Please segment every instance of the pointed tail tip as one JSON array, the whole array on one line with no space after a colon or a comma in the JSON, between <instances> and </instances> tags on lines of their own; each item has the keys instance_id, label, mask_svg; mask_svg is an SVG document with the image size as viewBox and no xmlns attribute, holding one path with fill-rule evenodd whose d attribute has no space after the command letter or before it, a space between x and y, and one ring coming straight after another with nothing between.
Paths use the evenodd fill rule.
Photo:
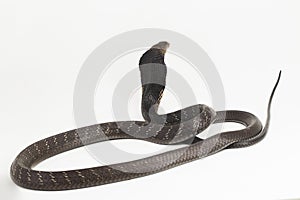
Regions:
<instances>
[{"instance_id":1,"label":"pointed tail tip","mask_svg":"<svg viewBox=\"0 0 300 200\"><path fill-rule=\"evenodd\" d=\"M268 108L268 112L270 112L271 102L272 104L273 97L277 88L281 78L282 70L280 70L279 73L277 80L274 86L269 99Z\"/></svg>"},{"instance_id":2,"label":"pointed tail tip","mask_svg":"<svg viewBox=\"0 0 300 200\"><path fill-rule=\"evenodd\" d=\"M280 80L282 71L280 69L279 74L277 80L274 86L269 99L268 103L267 112L267 116L265 124L260 134L261 135L260 140L262 140L265 136L266 135L269 128L271 115L271 106L274 95Z\"/></svg>"},{"instance_id":3,"label":"pointed tail tip","mask_svg":"<svg viewBox=\"0 0 300 200\"><path fill-rule=\"evenodd\" d=\"M276 83L274 87L274 91L275 91L278 85L281 78L282 70L280 70L279 73Z\"/></svg>"},{"instance_id":4,"label":"pointed tail tip","mask_svg":"<svg viewBox=\"0 0 300 200\"><path fill-rule=\"evenodd\" d=\"M281 77L282 71L281 69L279 72L279 79Z\"/></svg>"}]
</instances>

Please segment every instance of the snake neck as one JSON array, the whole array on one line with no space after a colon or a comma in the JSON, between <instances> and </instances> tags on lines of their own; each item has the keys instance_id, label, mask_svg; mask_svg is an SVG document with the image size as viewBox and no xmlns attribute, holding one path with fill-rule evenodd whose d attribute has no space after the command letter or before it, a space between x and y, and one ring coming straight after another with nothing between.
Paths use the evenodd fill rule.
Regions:
<instances>
[{"instance_id":1,"label":"snake neck","mask_svg":"<svg viewBox=\"0 0 300 200\"><path fill-rule=\"evenodd\" d=\"M165 87L163 85L155 84L145 84L147 85L143 85L142 99L141 108L142 114L145 120L149 122L152 121L158 121L154 119L159 116L158 115L157 113L161 98Z\"/></svg>"},{"instance_id":2,"label":"snake neck","mask_svg":"<svg viewBox=\"0 0 300 200\"><path fill-rule=\"evenodd\" d=\"M165 88L166 80L167 69L166 65L164 61L165 53L169 45L167 42L160 42L152 47L141 56L139 63L139 67L141 76L142 90L142 99L141 106L142 114L145 120L149 122L153 120L153 117L158 117L157 112L159 104Z\"/></svg>"}]
</instances>

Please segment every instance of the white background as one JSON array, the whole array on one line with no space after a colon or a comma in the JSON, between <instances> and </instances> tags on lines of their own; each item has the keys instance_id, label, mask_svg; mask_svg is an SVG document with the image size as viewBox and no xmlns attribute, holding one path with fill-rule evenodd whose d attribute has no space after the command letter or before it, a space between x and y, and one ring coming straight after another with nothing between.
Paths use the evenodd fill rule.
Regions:
<instances>
[{"instance_id":1,"label":"white background","mask_svg":"<svg viewBox=\"0 0 300 200\"><path fill-rule=\"evenodd\" d=\"M300 198L299 182L300 178L300 138L298 117L300 97L298 93L300 60L300 26L299 1L259 0L229 0L191 1L187 0L182 2L153 0L149 1L120 0L100 1L64 1L60 0L46 1L31 0L23 1L6 1L0 0L0 127L1 139L0 189L1 199L121 199L234 199L279 199ZM200 160L151 176L119 183L79 190L59 192L40 192L27 190L17 187L9 178L9 166L19 152L28 145L38 140L66 130L76 128L73 118L73 90L77 75L84 60L97 46L114 35L137 28L159 28L168 29L184 34L202 46L215 63L223 82L226 96L226 108L246 110L255 114L263 121L265 120L267 100L280 69L283 70L282 79L273 103L271 126L267 137L260 143L249 148L224 151L216 155ZM95 166L99 164L82 148L54 158L41 164L40 169L63 169ZM101 110L96 110L97 117L103 114ZM202 97L195 94L200 101Z\"/></svg>"}]
</instances>

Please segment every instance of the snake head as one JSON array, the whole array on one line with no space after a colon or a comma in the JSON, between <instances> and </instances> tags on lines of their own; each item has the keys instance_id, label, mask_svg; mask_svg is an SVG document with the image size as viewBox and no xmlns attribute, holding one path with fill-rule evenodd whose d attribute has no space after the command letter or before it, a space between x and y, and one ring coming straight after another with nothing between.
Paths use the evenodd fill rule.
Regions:
<instances>
[{"instance_id":1,"label":"snake head","mask_svg":"<svg viewBox=\"0 0 300 200\"><path fill-rule=\"evenodd\" d=\"M139 64L140 66L143 65L147 64L156 63L160 64L165 65L164 60L164 56L166 52L170 45L169 43L165 41L162 41L154 45L148 50L144 53L140 59Z\"/></svg>"},{"instance_id":2,"label":"snake head","mask_svg":"<svg viewBox=\"0 0 300 200\"><path fill-rule=\"evenodd\" d=\"M169 43L165 41L162 41L152 46L151 49L156 49L160 50L162 54L165 54L170 45Z\"/></svg>"}]
</instances>

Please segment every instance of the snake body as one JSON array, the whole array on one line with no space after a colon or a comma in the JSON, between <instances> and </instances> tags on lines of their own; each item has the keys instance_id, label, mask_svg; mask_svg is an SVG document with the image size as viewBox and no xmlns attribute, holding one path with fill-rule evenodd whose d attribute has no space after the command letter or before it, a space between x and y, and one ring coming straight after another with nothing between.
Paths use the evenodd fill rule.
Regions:
<instances>
[{"instance_id":1,"label":"snake body","mask_svg":"<svg viewBox=\"0 0 300 200\"><path fill-rule=\"evenodd\" d=\"M239 148L249 146L258 142L264 138L267 132L270 121L270 109L273 96L279 82L280 74L269 99L267 119L264 128L258 118L254 115L248 112L232 110L230 111L220 111L216 112L211 108L205 105L200 104L192 106L168 114L158 115L157 111L165 86L166 70L166 66L164 62L164 56L169 44L166 42L160 42L149 49L141 58L139 63L141 75L143 93L142 94L142 115L146 121L129 121L109 122L80 128L72 130L49 137L34 143L23 150L16 158L11 166L11 178L18 185L25 188L36 190L68 190L88 187L123 181L148 175L160 172L194 160L208 156L229 148ZM161 144L169 144L188 143L189 145L163 153L145 158L128 162L114 164L90 168L64 171L39 171L32 169L35 165L44 160L55 155L86 145L115 139L138 139ZM195 136L200 133L213 123L221 123L224 122L235 122L244 125L245 129L219 133L206 139L201 139Z\"/></svg>"}]
</instances>

